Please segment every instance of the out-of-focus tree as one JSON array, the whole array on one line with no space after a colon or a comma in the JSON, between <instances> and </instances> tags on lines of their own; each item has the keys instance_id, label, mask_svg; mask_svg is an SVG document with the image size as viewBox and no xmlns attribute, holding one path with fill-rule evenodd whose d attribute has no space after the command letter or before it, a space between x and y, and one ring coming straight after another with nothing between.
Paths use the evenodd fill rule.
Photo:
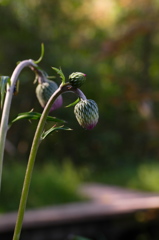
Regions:
<instances>
[{"instance_id":1,"label":"out-of-focus tree","mask_svg":"<svg viewBox=\"0 0 159 240\"><path fill-rule=\"evenodd\" d=\"M157 0L140 0L136 1L130 0L75 0L61 1L51 0L47 1L41 0L27 0L21 1L1 0L0 11L2 21L0 23L1 32L0 45L0 72L4 75L12 72L15 62L28 58L38 58L41 41L45 43L45 56L41 65L51 76L52 72L51 66L61 67L67 76L74 71L81 71L87 74L87 83L83 88L87 95L95 99L99 106L100 114L100 120L98 125L91 133L80 129L75 121L72 110L68 111L63 108L55 112L55 115L61 115L68 119L69 125L76 130L70 133L58 133L44 143L39 158L43 159L48 152L53 152L58 159L63 159L64 155L71 158L75 163L90 164L97 166L108 166L112 164L125 164L125 161L137 160L158 156L159 134L159 117L158 113L159 87L159 53L158 31L159 23L159 4ZM35 77L25 70L20 86L20 93L15 98L13 105L13 114L15 116L17 103L21 112L30 110L33 104L37 112L40 108L34 95L34 88L29 79ZM34 126L26 123L21 123L22 132L18 133L16 125L10 130L9 139L15 143L20 155L25 156L32 137L29 132L29 128ZM52 149L54 142L56 147ZM68 142L62 139L69 139ZM98 165L95 163L98 158Z\"/></svg>"}]
</instances>

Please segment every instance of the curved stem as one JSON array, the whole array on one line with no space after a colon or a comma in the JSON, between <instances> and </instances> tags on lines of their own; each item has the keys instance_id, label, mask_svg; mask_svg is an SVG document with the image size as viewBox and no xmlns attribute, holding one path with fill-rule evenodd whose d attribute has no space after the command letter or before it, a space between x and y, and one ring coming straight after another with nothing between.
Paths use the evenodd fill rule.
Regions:
<instances>
[{"instance_id":1,"label":"curved stem","mask_svg":"<svg viewBox=\"0 0 159 240\"><path fill-rule=\"evenodd\" d=\"M7 90L5 99L3 109L1 121L0 132L0 190L1 188L2 171L3 165L3 161L5 144L6 136L8 129L8 123L9 115L11 104L14 88L15 85L20 73L24 67L29 67L31 66L35 68L38 66L32 61L34 60L25 60L21 62L20 62L14 70L10 80L11 83L7 85Z\"/></svg>"},{"instance_id":2,"label":"curved stem","mask_svg":"<svg viewBox=\"0 0 159 240\"><path fill-rule=\"evenodd\" d=\"M78 88L76 90L75 88L73 92L80 98L84 100L88 100L87 99L83 92Z\"/></svg>"},{"instance_id":3,"label":"curved stem","mask_svg":"<svg viewBox=\"0 0 159 240\"><path fill-rule=\"evenodd\" d=\"M39 145L41 138L42 133L45 125L46 119L49 113L51 107L53 103L58 96L64 92L68 91L68 89L66 85L61 85L54 93L48 102L44 109L38 124L34 137L29 157L24 181L23 186L20 202L19 207L17 219L13 237L13 240L19 240L20 235L22 227L23 220L25 211L28 194L31 180L32 176L33 169Z\"/></svg>"},{"instance_id":4,"label":"curved stem","mask_svg":"<svg viewBox=\"0 0 159 240\"><path fill-rule=\"evenodd\" d=\"M70 85L70 83L65 83L65 86L69 87L68 88L68 92L72 92L77 95L80 99L85 100L87 100L86 96L84 94L79 88L75 88Z\"/></svg>"},{"instance_id":5,"label":"curved stem","mask_svg":"<svg viewBox=\"0 0 159 240\"><path fill-rule=\"evenodd\" d=\"M24 180L19 207L17 219L14 232L13 239L14 240L19 240L23 221L29 189L32 176L32 173L36 156L41 138L42 133L45 125L46 119L49 113L51 107L56 98L61 94L68 91L71 91L78 95L79 97L84 99L86 98L82 91L78 89L78 90L72 88L72 86L67 83L65 84L61 84L58 89L57 89L49 100L43 111L36 130L32 144L28 161L28 163ZM8 123L11 104L14 88L15 85L20 73L24 67L29 67L34 71L39 73L40 75L43 74L38 68L38 67L34 62L33 60L24 60L18 64L13 73L10 80L10 84L7 85L7 90L3 108L0 130L0 189L1 187L1 182L2 174L3 162L5 143L8 127Z\"/></svg>"}]
</instances>

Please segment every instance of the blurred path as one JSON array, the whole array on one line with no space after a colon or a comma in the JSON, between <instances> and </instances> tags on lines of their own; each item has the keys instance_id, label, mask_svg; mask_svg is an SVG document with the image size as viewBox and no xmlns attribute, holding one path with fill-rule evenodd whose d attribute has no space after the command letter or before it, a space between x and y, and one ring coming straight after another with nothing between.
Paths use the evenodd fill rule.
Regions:
<instances>
[{"instance_id":1,"label":"blurred path","mask_svg":"<svg viewBox=\"0 0 159 240\"><path fill-rule=\"evenodd\" d=\"M125 189L119 187L95 184L86 184L79 187L79 193L89 199L83 202L67 204L62 205L45 207L40 209L28 210L25 215L24 224L25 227L31 227L41 226L54 223L57 224L65 222L76 221L80 219L85 219L104 217L109 217L109 216L135 212L139 210L148 210L149 212L155 209L155 213L151 214L151 218L154 217L154 218L158 216L159 204L159 194L149 193L142 192ZM12 212L14 213L9 213L0 215L0 231L4 231L6 229L12 229L14 226L16 217L16 213Z\"/></svg>"},{"instance_id":2,"label":"blurred path","mask_svg":"<svg viewBox=\"0 0 159 240\"><path fill-rule=\"evenodd\" d=\"M55 206L50 206L39 209L30 210L26 210L23 227L23 233L24 239L35 240L35 236L40 236L39 240L64 240L70 233L83 236L92 237L102 233L106 239L125 239L125 235L131 231L138 234L138 232L145 231L143 228L150 232L155 232L159 237L159 232L157 232L159 221L159 194L141 192L125 189L119 187L96 184L87 184L80 186L78 190L81 195L87 199L83 202L79 202ZM10 240L11 238L15 223L17 213L13 212L14 213L0 214L0 239ZM130 233L129 238L130 240Z\"/></svg>"}]
</instances>

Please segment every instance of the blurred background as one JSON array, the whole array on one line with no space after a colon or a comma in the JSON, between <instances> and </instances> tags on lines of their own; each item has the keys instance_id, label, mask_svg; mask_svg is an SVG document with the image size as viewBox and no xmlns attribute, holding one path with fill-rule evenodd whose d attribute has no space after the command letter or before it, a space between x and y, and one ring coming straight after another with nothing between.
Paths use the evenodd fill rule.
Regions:
<instances>
[{"instance_id":1,"label":"blurred background","mask_svg":"<svg viewBox=\"0 0 159 240\"><path fill-rule=\"evenodd\" d=\"M159 191L159 101L159 1L155 0L72 0L63 1L49 0L18 0L14 1L8 0L0 0L0 14L1 18L0 25L1 32L0 41L0 75L11 76L17 62L26 59L39 59L41 42L45 44L45 54L40 66L50 75L56 75L55 81L59 84L60 80L51 67L61 67L66 77L73 72L80 71L87 74L87 81L81 89L89 99L94 99L98 104L100 117L98 125L91 131L86 131L78 125L73 112L73 108L64 108L76 99L73 94L64 95L64 106L50 114L66 120L67 124L74 131L65 131L52 134L41 144L36 161L35 169L28 202L28 208L73 201L82 200L77 191L79 184L86 182L97 182L116 185L150 191ZM30 147L37 123L23 120L15 123L9 131L7 137L1 198L0 199L0 211L3 212L17 209L26 165ZM10 119L15 118L19 112L27 112L34 108L37 113L42 111L35 94L34 74L28 69L24 69L20 76L20 83L19 94L13 98Z\"/></svg>"}]
</instances>

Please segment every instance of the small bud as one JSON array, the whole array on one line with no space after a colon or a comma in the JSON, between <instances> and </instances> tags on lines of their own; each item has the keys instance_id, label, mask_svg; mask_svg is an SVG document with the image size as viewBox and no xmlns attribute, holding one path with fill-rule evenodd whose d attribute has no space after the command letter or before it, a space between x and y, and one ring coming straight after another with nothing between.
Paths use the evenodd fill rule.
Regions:
<instances>
[{"instance_id":1,"label":"small bud","mask_svg":"<svg viewBox=\"0 0 159 240\"><path fill-rule=\"evenodd\" d=\"M69 76L69 81L72 86L76 88L77 88L81 87L86 80L86 74L79 72L75 72L70 75Z\"/></svg>"},{"instance_id":2,"label":"small bud","mask_svg":"<svg viewBox=\"0 0 159 240\"><path fill-rule=\"evenodd\" d=\"M90 99L85 99L87 100L82 100L78 103L75 105L74 112L77 120L80 125L84 128L89 130L94 128L95 127L97 123L99 118L98 107L95 101Z\"/></svg>"},{"instance_id":3,"label":"small bud","mask_svg":"<svg viewBox=\"0 0 159 240\"><path fill-rule=\"evenodd\" d=\"M36 94L40 104L41 104L42 107L45 107L46 104L54 92L58 89L58 86L54 81L48 80L44 82L38 84L36 90ZM62 101L62 97L60 94L60 97L59 95L53 104L50 110L51 111L56 109L62 106L63 100Z\"/></svg>"}]
</instances>

